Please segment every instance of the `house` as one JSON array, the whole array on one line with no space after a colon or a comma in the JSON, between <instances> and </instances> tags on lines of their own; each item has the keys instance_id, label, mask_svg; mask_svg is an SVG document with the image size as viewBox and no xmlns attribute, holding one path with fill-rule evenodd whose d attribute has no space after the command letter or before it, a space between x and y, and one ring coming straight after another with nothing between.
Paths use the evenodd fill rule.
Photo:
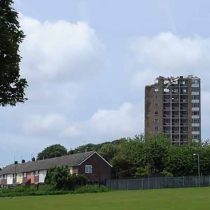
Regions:
<instances>
[{"instance_id":1,"label":"house","mask_svg":"<svg viewBox=\"0 0 210 210\"><path fill-rule=\"evenodd\" d=\"M110 163L109 163L101 156L95 151L80 153L53 158L35 161L31 161L19 164L12 164L5 167L0 171L0 185L2 186L28 184L37 184L44 183L47 172L50 168L61 166L69 166L69 174L76 174L85 175L89 181L103 181L111 178L111 173L112 167Z\"/></svg>"}]
</instances>

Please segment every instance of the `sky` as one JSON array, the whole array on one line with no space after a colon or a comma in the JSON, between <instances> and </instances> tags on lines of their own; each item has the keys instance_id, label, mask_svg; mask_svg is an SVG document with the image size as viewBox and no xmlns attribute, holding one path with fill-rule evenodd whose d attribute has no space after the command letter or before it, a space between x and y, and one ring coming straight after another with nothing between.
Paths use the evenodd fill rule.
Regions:
<instances>
[{"instance_id":1,"label":"sky","mask_svg":"<svg viewBox=\"0 0 210 210\"><path fill-rule=\"evenodd\" d=\"M208 84L210 79L210 31L209 27L210 21L210 0L204 0L104 0L61 0L57 1L47 0L15 0L14 8L18 11L20 24L26 36L20 47L21 61L21 76L26 78L29 85L26 91L27 101L14 107L1 107L0 112L0 137L1 141L0 154L0 167L22 159L29 160L46 147L53 144L62 144L69 150L81 145L89 143L99 143L113 140L123 137L133 137L144 132L144 89L146 84L152 84L158 75L167 76L183 76L194 75L201 78L202 90L201 94L202 106L202 139L204 140L210 137L209 121L210 111L210 88Z\"/></svg>"}]
</instances>

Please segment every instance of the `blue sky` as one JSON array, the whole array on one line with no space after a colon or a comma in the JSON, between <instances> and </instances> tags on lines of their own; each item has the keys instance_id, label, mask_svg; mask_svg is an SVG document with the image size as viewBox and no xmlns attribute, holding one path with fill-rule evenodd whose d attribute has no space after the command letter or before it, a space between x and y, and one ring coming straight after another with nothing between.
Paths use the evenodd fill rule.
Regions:
<instances>
[{"instance_id":1,"label":"blue sky","mask_svg":"<svg viewBox=\"0 0 210 210\"><path fill-rule=\"evenodd\" d=\"M195 1L185 0L150 0L146 1L138 0L62 0L56 1L44 0L15 0L15 8L20 14L20 24L26 35L25 39L21 46L21 74L28 79L29 85L27 92L28 101L15 107L5 107L0 110L0 137L2 142L0 150L0 166L22 159L28 160L44 148L52 144L59 143L70 149L82 144L91 143L98 143L123 137L130 137L144 132L144 88L146 84L152 83L157 76L187 75L191 74L201 77L202 85L202 138L206 139L210 136L208 118L210 111L208 105L210 101L210 90L208 83L210 76L210 38L209 34L210 12L210 2L206 0Z\"/></svg>"}]
</instances>

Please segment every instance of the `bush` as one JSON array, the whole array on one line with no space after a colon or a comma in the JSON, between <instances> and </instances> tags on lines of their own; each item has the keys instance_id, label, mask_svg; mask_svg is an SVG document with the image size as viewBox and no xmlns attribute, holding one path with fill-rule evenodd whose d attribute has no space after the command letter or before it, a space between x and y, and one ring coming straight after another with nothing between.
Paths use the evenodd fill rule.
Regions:
<instances>
[{"instance_id":1,"label":"bush","mask_svg":"<svg viewBox=\"0 0 210 210\"><path fill-rule=\"evenodd\" d=\"M74 190L76 187L86 185L87 181L87 178L85 176L81 175L68 175L68 190Z\"/></svg>"},{"instance_id":2,"label":"bush","mask_svg":"<svg viewBox=\"0 0 210 210\"><path fill-rule=\"evenodd\" d=\"M2 189L0 193L0 197L8 197L25 196L29 196L46 195L53 195L64 194L71 193L68 191L59 191L54 189L53 186L47 185L32 185L30 186L17 186L13 188L7 189Z\"/></svg>"},{"instance_id":3,"label":"bush","mask_svg":"<svg viewBox=\"0 0 210 210\"><path fill-rule=\"evenodd\" d=\"M69 169L70 168L66 167L61 166L63 167L58 167L50 169L47 174L45 183L50 185L54 187L57 190L74 190L75 188L75 187L84 185L87 183L87 179L85 176L81 175L70 175L69 173Z\"/></svg>"},{"instance_id":4,"label":"bush","mask_svg":"<svg viewBox=\"0 0 210 210\"><path fill-rule=\"evenodd\" d=\"M79 187L74 190L74 193L95 193L102 192L106 192L110 191L110 189L103 185L87 185Z\"/></svg>"}]
</instances>

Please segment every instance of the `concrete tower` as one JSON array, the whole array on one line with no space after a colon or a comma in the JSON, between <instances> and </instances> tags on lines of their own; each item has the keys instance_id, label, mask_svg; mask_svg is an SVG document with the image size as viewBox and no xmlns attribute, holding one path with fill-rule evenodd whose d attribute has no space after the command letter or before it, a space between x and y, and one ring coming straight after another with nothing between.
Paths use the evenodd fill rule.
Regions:
<instances>
[{"instance_id":1,"label":"concrete tower","mask_svg":"<svg viewBox=\"0 0 210 210\"><path fill-rule=\"evenodd\" d=\"M172 77L166 78L161 76L157 78L154 84L145 87L145 134L154 134L163 133L169 136L172 144L188 144L192 142L201 142L201 117L200 84L200 78L191 76L191 75L187 77L179 76L181 77Z\"/></svg>"}]
</instances>

